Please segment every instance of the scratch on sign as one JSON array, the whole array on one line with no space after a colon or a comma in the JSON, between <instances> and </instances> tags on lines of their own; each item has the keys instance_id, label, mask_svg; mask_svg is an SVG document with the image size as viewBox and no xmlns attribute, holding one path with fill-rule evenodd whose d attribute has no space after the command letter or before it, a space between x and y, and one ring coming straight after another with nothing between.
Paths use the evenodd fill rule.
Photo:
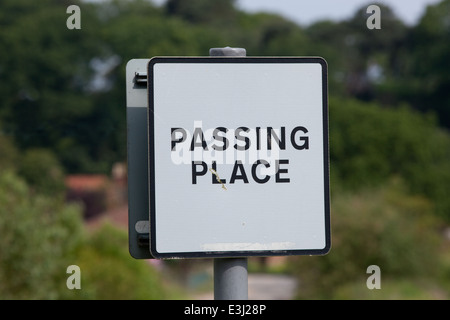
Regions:
<instances>
[{"instance_id":1,"label":"scratch on sign","mask_svg":"<svg viewBox=\"0 0 450 320\"><path fill-rule=\"evenodd\" d=\"M221 180L218 174L214 169L210 168L210 171L216 176L216 180L220 183L222 184L222 188L225 190L227 190L227 189L224 184Z\"/></svg>"}]
</instances>

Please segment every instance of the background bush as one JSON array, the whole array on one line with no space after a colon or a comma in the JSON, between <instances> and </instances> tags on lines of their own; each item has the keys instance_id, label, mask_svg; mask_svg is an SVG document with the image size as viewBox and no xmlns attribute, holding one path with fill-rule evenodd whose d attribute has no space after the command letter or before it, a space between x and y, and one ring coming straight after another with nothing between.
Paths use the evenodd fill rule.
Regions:
<instances>
[{"instance_id":1,"label":"background bush","mask_svg":"<svg viewBox=\"0 0 450 320\"><path fill-rule=\"evenodd\" d=\"M430 287L441 281L446 284L439 289L444 291L444 298L450 296L449 286L450 278L445 273L449 265L442 264L446 254L442 246L443 240L439 233L442 224L430 212L432 208L431 203L423 197L413 197L406 195L402 181L396 178L383 188L366 188L362 191L352 192L339 192L332 202L332 248L329 254L319 257L299 257L294 259L291 266L299 281L298 298L305 299L349 298L353 299L375 297L384 299L390 297L384 290L380 290L370 293L366 286L366 280L369 275L365 273L369 265L378 265L381 270L382 289L384 285L393 281L414 283L415 281L425 283ZM391 291L392 297L402 298L402 294L393 287Z\"/></svg>"},{"instance_id":2,"label":"background bush","mask_svg":"<svg viewBox=\"0 0 450 320\"><path fill-rule=\"evenodd\" d=\"M73 294L73 298L111 300L167 299L174 298L174 292L167 288L163 283L161 275L150 265L148 260L136 260L131 257L128 251L128 242L127 233L110 225L105 224L98 230L92 233L84 244L78 251L75 261L82 271L82 290L74 290Z\"/></svg>"},{"instance_id":3,"label":"background bush","mask_svg":"<svg viewBox=\"0 0 450 320\"><path fill-rule=\"evenodd\" d=\"M61 200L45 195L33 193L24 181L10 171L0 172L0 276L0 299L57 299L62 297L67 289L65 285L66 278L65 269L70 265L76 250L82 239L82 224L79 207L64 204Z\"/></svg>"},{"instance_id":4,"label":"background bush","mask_svg":"<svg viewBox=\"0 0 450 320\"><path fill-rule=\"evenodd\" d=\"M428 197L434 204L433 212L450 222L450 137L447 132L437 126L435 118L431 114L426 116L405 106L401 108L382 108L377 104L345 99L332 99L330 101L330 155L332 182L336 185L340 185L349 190L357 190L362 187L371 186L380 186L385 183L393 176L400 176L405 183L407 192Z\"/></svg>"},{"instance_id":5,"label":"background bush","mask_svg":"<svg viewBox=\"0 0 450 320\"><path fill-rule=\"evenodd\" d=\"M107 225L91 232L84 231L80 208L74 205L66 205L60 197L38 193L27 185L25 181L12 172L0 172L0 299L161 299L174 297L173 292L164 286L159 274L148 262L131 258L128 251L128 242L126 232ZM69 290L66 285L66 280L70 275L66 271L69 265L79 265L81 272L81 290Z\"/></svg>"}]
</instances>

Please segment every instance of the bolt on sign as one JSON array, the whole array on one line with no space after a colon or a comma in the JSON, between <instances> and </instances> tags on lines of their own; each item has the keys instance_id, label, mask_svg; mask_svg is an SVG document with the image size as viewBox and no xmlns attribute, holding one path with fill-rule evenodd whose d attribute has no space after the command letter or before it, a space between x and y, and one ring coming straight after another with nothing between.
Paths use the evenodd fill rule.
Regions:
<instances>
[{"instance_id":1,"label":"bolt on sign","mask_svg":"<svg viewBox=\"0 0 450 320\"><path fill-rule=\"evenodd\" d=\"M321 58L287 57L283 58L220 57L154 57L148 63L148 107L150 251L155 258L227 257L326 254L330 248L329 175L327 77L327 63Z\"/></svg>"}]
</instances>

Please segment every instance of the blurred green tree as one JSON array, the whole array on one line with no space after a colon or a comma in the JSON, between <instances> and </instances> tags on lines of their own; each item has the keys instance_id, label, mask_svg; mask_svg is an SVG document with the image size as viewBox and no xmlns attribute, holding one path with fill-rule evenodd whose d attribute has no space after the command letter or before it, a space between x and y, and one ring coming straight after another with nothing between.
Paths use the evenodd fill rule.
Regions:
<instances>
[{"instance_id":1,"label":"blurred green tree","mask_svg":"<svg viewBox=\"0 0 450 320\"><path fill-rule=\"evenodd\" d=\"M35 191L41 194L49 195L62 198L65 196L64 173L63 169L57 157L50 151L46 149L29 149L24 152L21 160L18 164L18 174L23 177L29 186L35 189Z\"/></svg>"},{"instance_id":2,"label":"blurred green tree","mask_svg":"<svg viewBox=\"0 0 450 320\"><path fill-rule=\"evenodd\" d=\"M108 144L108 149L113 149L114 145L109 144L104 135L105 128L96 122L105 120L97 118L92 122L92 117L95 111L106 106L95 104L91 97L92 82L97 73L90 64L93 58L103 56L104 48L98 41L99 20L95 13L95 5L74 1L82 8L82 30L68 30L66 24L68 3L62 1L46 0L35 2L21 1L3 1L0 5L0 47L8 49L0 51L0 95L2 99L0 107L0 116L3 120L3 131L12 136L20 149L35 148L51 148L61 158L69 172L82 170L83 153L87 159L102 159L93 150L95 146ZM82 148L80 155L81 160L77 162L73 155Z\"/></svg>"},{"instance_id":3,"label":"blurred green tree","mask_svg":"<svg viewBox=\"0 0 450 320\"><path fill-rule=\"evenodd\" d=\"M367 186L377 186L387 181L391 176L400 176L405 182L410 192L427 196L435 204L435 212L449 221L450 203L448 195L450 188L450 137L447 132L437 127L435 118L431 116L427 117L406 107L394 109L382 108L376 104L365 103L354 100L332 99L330 101L330 155L332 180L338 185L344 186L352 190Z\"/></svg>"},{"instance_id":4,"label":"blurred green tree","mask_svg":"<svg viewBox=\"0 0 450 320\"><path fill-rule=\"evenodd\" d=\"M189 1L177 0L167 0L165 4L166 11L168 15L176 15L194 24L206 24L224 27L231 23L233 23L236 18L237 11L235 7L235 0L217 0L213 1L205 0L193 0Z\"/></svg>"},{"instance_id":5,"label":"blurred green tree","mask_svg":"<svg viewBox=\"0 0 450 320\"><path fill-rule=\"evenodd\" d=\"M129 254L127 243L127 233L108 224L104 224L97 230L89 235L84 245L79 248L75 261L82 271L82 288L79 292L74 291L70 293L72 299L118 300L132 300L165 299L174 298L173 293L163 282L160 275L147 261L132 259Z\"/></svg>"},{"instance_id":6,"label":"blurred green tree","mask_svg":"<svg viewBox=\"0 0 450 320\"><path fill-rule=\"evenodd\" d=\"M426 111L434 111L438 116L440 123L450 129L450 73L447 71L450 70L450 0L445 0L435 5L428 6L426 12L417 26L413 28L411 36L413 40L410 49L413 54L413 58L404 79L409 86L408 95L408 99L416 108Z\"/></svg>"},{"instance_id":7,"label":"blurred green tree","mask_svg":"<svg viewBox=\"0 0 450 320\"><path fill-rule=\"evenodd\" d=\"M0 266L0 299L57 299L63 297L67 290L66 286L65 271L67 267L73 263L75 250L82 240L82 227L79 208L75 206L67 206L59 199L34 193L33 195L25 182L10 171L0 171L0 178Z\"/></svg>"},{"instance_id":8,"label":"blurred green tree","mask_svg":"<svg viewBox=\"0 0 450 320\"><path fill-rule=\"evenodd\" d=\"M384 285L406 279L410 282L428 283L430 288L440 284L440 278L445 272L440 249L441 238L438 233L440 222L431 215L432 204L424 197L408 196L401 179L394 179L382 188L366 188L357 192L347 193L341 192L333 198L331 204L333 215L332 221L333 239L331 252L322 257L300 257L293 259L291 267L299 280L298 299L331 299L335 298L358 299L371 297L365 283L368 276L365 271L369 265L378 265L381 270L381 290L374 298L387 299L392 294L401 300L400 286L393 286L393 291L383 291ZM349 284L355 284L357 295L340 295ZM445 289L445 284L441 284L440 291Z\"/></svg>"}]
</instances>

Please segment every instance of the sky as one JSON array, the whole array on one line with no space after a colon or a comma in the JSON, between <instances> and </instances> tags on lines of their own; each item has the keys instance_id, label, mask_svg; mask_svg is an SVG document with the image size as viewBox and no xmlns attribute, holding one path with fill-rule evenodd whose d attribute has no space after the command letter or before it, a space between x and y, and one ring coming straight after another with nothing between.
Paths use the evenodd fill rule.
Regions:
<instances>
[{"instance_id":1,"label":"sky","mask_svg":"<svg viewBox=\"0 0 450 320\"><path fill-rule=\"evenodd\" d=\"M417 23L425 11L427 5L439 3L441 0L379 0L375 1L367 0L310 0L306 1L302 0L236 0L239 8L245 11L253 13L260 11L265 11L278 13L301 25L308 25L318 20L324 19L341 20L349 18L361 7L368 7L370 4L381 3L385 4L392 8L397 16L401 18L406 24L413 25Z\"/></svg>"}]
</instances>

